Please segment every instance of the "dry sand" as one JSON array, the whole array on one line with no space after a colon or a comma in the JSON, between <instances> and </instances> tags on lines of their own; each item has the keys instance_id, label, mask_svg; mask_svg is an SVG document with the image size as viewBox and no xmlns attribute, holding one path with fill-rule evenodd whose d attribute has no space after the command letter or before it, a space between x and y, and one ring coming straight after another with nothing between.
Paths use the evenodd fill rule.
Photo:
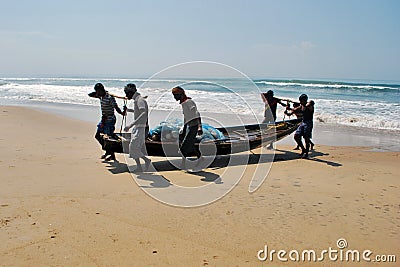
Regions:
<instances>
[{"instance_id":1,"label":"dry sand","mask_svg":"<svg viewBox=\"0 0 400 267\"><path fill-rule=\"evenodd\" d=\"M393 254L397 256L397 265L400 260L400 193L399 152L372 152L362 147L333 147L317 145L311 160L298 159L289 146L279 146L270 174L259 190L251 194L247 191L252 172L256 165L251 163L242 180L227 196L212 204L197 208L178 208L159 203L144 193L134 181L125 164L122 156L118 155L119 163L105 163L100 160L101 150L94 138L95 125L77 121L26 108L0 106L1 133L0 138L0 265L7 266L250 266L300 266L311 266L310 262L281 262L277 260L261 262L257 259L257 252L267 244L269 249L297 250L310 249L321 251L330 247L337 250L336 241L344 237L348 243L348 249L371 250L375 254ZM173 183L207 183L199 176L167 168L161 173ZM333 262L327 258L317 266L364 266L366 262L355 264L337 261ZM210 168L205 171L217 176L225 169L221 168ZM396 263L370 263L371 266L396 266Z\"/></svg>"}]
</instances>

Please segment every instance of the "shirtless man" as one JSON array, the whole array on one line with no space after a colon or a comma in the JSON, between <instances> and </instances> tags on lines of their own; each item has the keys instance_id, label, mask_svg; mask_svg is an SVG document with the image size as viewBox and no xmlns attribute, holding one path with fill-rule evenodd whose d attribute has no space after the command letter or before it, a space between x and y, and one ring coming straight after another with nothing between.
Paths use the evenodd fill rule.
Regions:
<instances>
[{"instance_id":1,"label":"shirtless man","mask_svg":"<svg viewBox=\"0 0 400 267\"><path fill-rule=\"evenodd\" d=\"M295 114L300 111L303 113L302 122L299 126L294 135L294 139L298 145L302 150L300 157L303 158L308 158L308 154L310 149L312 133L313 125L314 103L314 101L308 101L308 97L306 94L302 94L299 98L300 106L292 109L288 108L291 112ZM306 146L304 147L302 141L302 137L304 138Z\"/></svg>"},{"instance_id":2,"label":"shirtless man","mask_svg":"<svg viewBox=\"0 0 400 267\"><path fill-rule=\"evenodd\" d=\"M303 111L299 109L295 109L298 108L300 105L300 103L294 102L293 105L293 110L295 110L297 111L296 112L292 111L293 112L288 111L290 110L290 106L287 106L287 107L284 113L288 116L292 116L294 114L298 120L303 118ZM310 139L310 150L313 150L315 144L311 141L311 137ZM297 146L292 150L299 150L300 148L300 147L297 143Z\"/></svg>"}]
</instances>

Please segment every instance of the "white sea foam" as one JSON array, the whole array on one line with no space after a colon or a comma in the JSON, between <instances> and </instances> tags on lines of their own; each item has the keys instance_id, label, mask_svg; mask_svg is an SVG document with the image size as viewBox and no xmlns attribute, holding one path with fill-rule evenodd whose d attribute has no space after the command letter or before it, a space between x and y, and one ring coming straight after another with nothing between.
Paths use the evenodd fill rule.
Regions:
<instances>
[{"instance_id":1,"label":"white sea foam","mask_svg":"<svg viewBox=\"0 0 400 267\"><path fill-rule=\"evenodd\" d=\"M334 101L329 89L318 93L331 97L326 98L320 97L316 99L312 96L316 103L315 110L315 120L322 122L380 129L400 130L400 103L396 93L385 93L381 100L376 100L374 95L355 98L350 93L345 96L335 95L335 97L345 97ZM0 82L0 103L5 103L9 100L18 101L42 101L59 103L78 104L98 106L98 100L88 97L88 93L93 91L94 79L57 78L45 79L15 78L2 78ZM188 90L188 95L196 101L198 107L201 112L211 112L231 114L233 113L245 115L259 114L262 118L264 107L258 91L243 90L239 93L210 89L211 87L205 90L195 89ZM173 110L180 107L170 93L171 85L182 81L187 82L189 80L170 80L166 79L143 84L139 89L141 94L148 97L149 108L164 110ZM108 91L117 95L123 95L123 79L109 79L110 83L105 84ZM303 86L332 87L332 84L309 84L299 83L297 89ZM296 99L301 89L286 94L288 98ZM284 117L284 108L278 105L278 120ZM287 86L287 82L278 83L268 82L270 84L281 84ZM137 81L141 79L126 79L126 81ZM123 100L117 100L118 104L123 105Z\"/></svg>"},{"instance_id":2,"label":"white sea foam","mask_svg":"<svg viewBox=\"0 0 400 267\"><path fill-rule=\"evenodd\" d=\"M261 81L257 81L256 84L261 84L268 85L285 87L292 86L308 87L325 88L333 88L340 89L338 88L355 89L375 89L382 90L386 89L393 90L400 90L400 88L384 86L374 85L361 85L353 84L331 83L320 83L322 84L314 83L307 83L287 82L283 82Z\"/></svg>"},{"instance_id":3,"label":"white sea foam","mask_svg":"<svg viewBox=\"0 0 400 267\"><path fill-rule=\"evenodd\" d=\"M349 101L347 100L336 100L316 99L315 114L314 116L316 121L328 123L347 125L352 126L373 128L380 129L400 130L400 117L399 108L390 103L384 102Z\"/></svg>"}]
</instances>

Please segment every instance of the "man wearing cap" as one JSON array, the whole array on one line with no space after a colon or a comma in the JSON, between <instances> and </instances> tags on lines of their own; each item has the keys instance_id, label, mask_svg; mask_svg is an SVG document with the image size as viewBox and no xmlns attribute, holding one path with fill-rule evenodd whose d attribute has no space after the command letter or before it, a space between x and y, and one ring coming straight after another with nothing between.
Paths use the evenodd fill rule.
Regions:
<instances>
[{"instance_id":1,"label":"man wearing cap","mask_svg":"<svg viewBox=\"0 0 400 267\"><path fill-rule=\"evenodd\" d=\"M194 101L189 97L187 97L183 88L179 86L172 88L172 93L176 101L179 101L182 107L184 118L184 124L182 134L181 132L179 136L180 146L180 150L183 156L182 161L182 169L186 168L185 162L185 158L189 156L195 155L199 160L202 160L201 154L199 150L195 148L196 134L202 135L203 133L200 113L198 112L197 107Z\"/></svg>"},{"instance_id":2,"label":"man wearing cap","mask_svg":"<svg viewBox=\"0 0 400 267\"><path fill-rule=\"evenodd\" d=\"M145 164L145 172L148 168L150 166L151 160L146 157L146 149L145 145L146 133L147 133L146 128L148 124L148 106L146 101L137 91L135 84L130 83L125 86L124 89L126 96L129 100L132 99L134 100L134 108L132 109L127 108L126 111L134 113L134 121L129 125L124 128L124 131L129 131L130 128L132 128L130 145L129 146L129 153L130 157L134 159L137 165L136 172L142 172L143 169L140 163L140 158L144 160Z\"/></svg>"},{"instance_id":3,"label":"man wearing cap","mask_svg":"<svg viewBox=\"0 0 400 267\"><path fill-rule=\"evenodd\" d=\"M95 92L89 94L90 97L100 98L102 118L97 126L97 130L95 136L96 140L103 146L103 138L101 137L101 133L109 136L113 136L114 134L116 119L114 112L115 109L119 114L124 115L124 113L118 106L116 102L114 97L109 94L101 83L98 83L94 86ZM111 160L115 160L115 155L113 151L108 151L100 158L108 161Z\"/></svg>"},{"instance_id":4,"label":"man wearing cap","mask_svg":"<svg viewBox=\"0 0 400 267\"><path fill-rule=\"evenodd\" d=\"M308 101L308 97L305 93L299 96L300 106L292 109L288 108L290 110L294 113L298 112L302 112L303 116L302 118L302 122L299 126L295 133L294 138L299 147L303 150L300 155L301 158L308 158L308 154L310 149L312 133L313 125L314 103L314 101ZM306 147L304 147L301 138L304 137Z\"/></svg>"}]
</instances>

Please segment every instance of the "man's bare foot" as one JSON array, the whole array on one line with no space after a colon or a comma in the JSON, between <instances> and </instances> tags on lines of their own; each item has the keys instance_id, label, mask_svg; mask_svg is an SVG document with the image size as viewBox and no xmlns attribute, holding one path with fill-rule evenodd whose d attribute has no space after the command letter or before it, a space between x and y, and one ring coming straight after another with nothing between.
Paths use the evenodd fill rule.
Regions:
<instances>
[{"instance_id":1,"label":"man's bare foot","mask_svg":"<svg viewBox=\"0 0 400 267\"><path fill-rule=\"evenodd\" d=\"M107 158L105 158L105 161L109 161L114 160L115 162L116 158L115 155L111 155Z\"/></svg>"},{"instance_id":2,"label":"man's bare foot","mask_svg":"<svg viewBox=\"0 0 400 267\"><path fill-rule=\"evenodd\" d=\"M144 170L147 171L148 171L151 161L150 159L149 159L145 161L145 165Z\"/></svg>"}]
</instances>

